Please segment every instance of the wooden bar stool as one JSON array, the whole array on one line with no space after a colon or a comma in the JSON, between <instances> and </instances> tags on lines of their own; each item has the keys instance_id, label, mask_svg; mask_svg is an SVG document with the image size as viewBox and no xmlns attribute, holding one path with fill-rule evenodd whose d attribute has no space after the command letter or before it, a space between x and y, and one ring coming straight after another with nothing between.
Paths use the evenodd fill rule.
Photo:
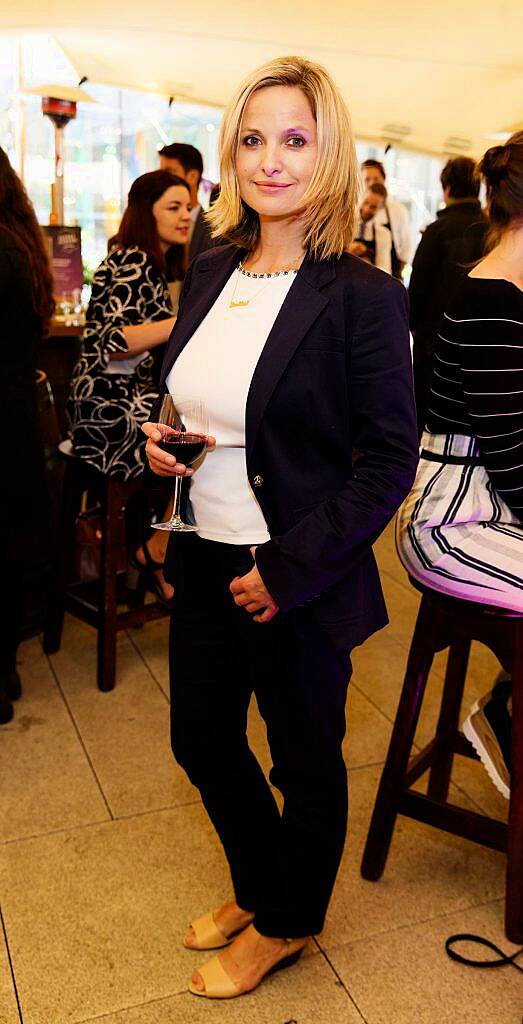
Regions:
<instances>
[{"instance_id":1,"label":"wooden bar stool","mask_svg":"<svg viewBox=\"0 0 523 1024\"><path fill-rule=\"evenodd\" d=\"M507 938L514 943L523 943L523 615L446 596L410 580L423 595L409 653L402 692L372 817L361 866L361 875L370 882L379 879L385 867L397 815L401 814L494 849L507 852L505 926ZM477 640L491 649L512 677L512 773L508 823L458 807L449 801L448 794L454 754L478 760L477 754L459 728L460 715L471 640ZM449 653L439 717L434 737L422 750L409 760L434 653L449 647ZM427 770L429 774L427 796L415 791L412 786Z\"/></svg>"},{"instance_id":2,"label":"wooden bar stool","mask_svg":"<svg viewBox=\"0 0 523 1024\"><path fill-rule=\"evenodd\" d=\"M122 535L122 520L125 508L131 498L142 486L140 478L124 481L100 472L84 460L74 455L69 441L60 442L58 450L65 466L62 507L62 553L60 597L44 633L43 646L46 653L56 653L60 647L65 610L97 629L97 685L101 691L113 690L115 684L117 632L169 615L169 608L159 600L144 604L145 590L140 589L134 606L125 611L118 611L119 555L119 541ZM96 493L100 507L101 531L100 576L96 586L71 579L77 517L80 510L82 493L89 489Z\"/></svg>"}]
</instances>

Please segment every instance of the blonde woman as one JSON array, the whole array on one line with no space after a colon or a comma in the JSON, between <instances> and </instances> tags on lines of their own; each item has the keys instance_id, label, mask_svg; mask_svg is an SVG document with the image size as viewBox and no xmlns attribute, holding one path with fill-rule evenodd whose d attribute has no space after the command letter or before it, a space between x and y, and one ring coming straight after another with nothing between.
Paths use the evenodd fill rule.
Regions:
<instances>
[{"instance_id":1,"label":"blonde woman","mask_svg":"<svg viewBox=\"0 0 523 1024\"><path fill-rule=\"evenodd\" d=\"M208 216L214 233L232 242L198 257L189 271L162 372L162 389L178 395L194 395L206 402L216 443L196 470L186 469L158 447L161 433L154 421L144 425L151 476L190 476L189 496L199 533L170 535L166 575L175 585L171 652L173 754L196 786L224 847L231 871L234 899L192 923L183 944L197 950L227 947L193 974L189 988L196 996L235 997L255 988L270 971L294 963L311 935L321 931L346 837L347 781L342 749L351 649L388 622L371 546L411 487L417 462L417 435L412 392L406 295L401 284L345 252L352 237L357 190L357 166L347 109L324 68L295 56L276 60L248 76L225 114L221 134L221 193ZM282 812L246 740L247 709L253 692L266 725L273 763L270 779L283 795Z\"/></svg>"}]
</instances>

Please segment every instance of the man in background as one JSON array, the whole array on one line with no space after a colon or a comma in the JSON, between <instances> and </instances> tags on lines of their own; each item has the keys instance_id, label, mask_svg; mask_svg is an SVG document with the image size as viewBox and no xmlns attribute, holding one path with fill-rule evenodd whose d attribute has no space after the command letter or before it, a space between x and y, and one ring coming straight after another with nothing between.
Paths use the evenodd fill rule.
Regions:
<instances>
[{"instance_id":1,"label":"man in background","mask_svg":"<svg viewBox=\"0 0 523 1024\"><path fill-rule=\"evenodd\" d=\"M376 223L388 227L392 235L391 272L393 276L401 280L404 267L410 261L412 253L412 247L409 216L406 207L399 201L387 196L386 200L376 215ZM369 159L362 163L361 168L364 184L366 189L375 184L385 187L386 175L385 168L379 160Z\"/></svg>"},{"instance_id":2,"label":"man in background","mask_svg":"<svg viewBox=\"0 0 523 1024\"><path fill-rule=\"evenodd\" d=\"M414 258L409 287L410 311L410 325L414 340L413 356L415 389L418 414L418 427L420 435L424 429L431 378L434 347L442 316L459 284L475 262L483 256L488 223L479 201L480 180L474 160L467 157L456 157L448 160L440 175L445 207L438 212L436 220L425 229Z\"/></svg>"},{"instance_id":3,"label":"man in background","mask_svg":"<svg viewBox=\"0 0 523 1024\"><path fill-rule=\"evenodd\" d=\"M200 151L195 147L189 144L175 142L160 149L160 169L168 170L186 180L190 189L192 208L191 214L192 220L189 242L189 261L191 262L198 254L211 248L216 244L211 237L210 230L205 220L203 210L199 204L198 193L203 171L203 160Z\"/></svg>"},{"instance_id":4,"label":"man in background","mask_svg":"<svg viewBox=\"0 0 523 1024\"><path fill-rule=\"evenodd\" d=\"M366 191L361 199L355 237L349 248L350 252L387 273L392 274L392 234L389 226L378 221L378 214L383 208L387 200L387 189L381 184L373 184Z\"/></svg>"}]
</instances>

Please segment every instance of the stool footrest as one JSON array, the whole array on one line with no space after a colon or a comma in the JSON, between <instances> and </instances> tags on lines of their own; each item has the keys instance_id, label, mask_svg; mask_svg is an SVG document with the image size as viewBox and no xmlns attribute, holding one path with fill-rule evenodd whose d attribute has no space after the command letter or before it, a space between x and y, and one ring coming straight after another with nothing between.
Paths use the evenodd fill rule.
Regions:
<instances>
[{"instance_id":1,"label":"stool footrest","mask_svg":"<svg viewBox=\"0 0 523 1024\"><path fill-rule=\"evenodd\" d=\"M166 613L166 605L159 601L154 601L138 608L116 613L114 622L116 631L133 627L164 617ZM103 619L103 612L95 605L79 595L68 593L65 598L65 610L87 624L97 629L101 626Z\"/></svg>"},{"instance_id":2,"label":"stool footrest","mask_svg":"<svg viewBox=\"0 0 523 1024\"><path fill-rule=\"evenodd\" d=\"M432 765L437 755L441 749L448 749L449 742L454 753L477 761L481 759L463 733L459 732L452 737L440 736L433 739L418 753L410 759L405 779L406 788L410 788Z\"/></svg>"},{"instance_id":3,"label":"stool footrest","mask_svg":"<svg viewBox=\"0 0 523 1024\"><path fill-rule=\"evenodd\" d=\"M423 794L408 790L400 794L397 806L398 813L464 838L499 851L506 852L508 832L507 824L447 802L443 803L429 798Z\"/></svg>"}]
</instances>

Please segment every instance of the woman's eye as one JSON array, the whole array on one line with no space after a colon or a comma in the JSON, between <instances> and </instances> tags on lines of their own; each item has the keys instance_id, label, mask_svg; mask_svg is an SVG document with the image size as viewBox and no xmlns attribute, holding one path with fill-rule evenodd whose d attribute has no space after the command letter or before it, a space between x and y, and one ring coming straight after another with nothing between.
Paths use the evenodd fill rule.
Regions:
<instances>
[{"instance_id":1,"label":"woman's eye","mask_svg":"<svg viewBox=\"0 0 523 1024\"><path fill-rule=\"evenodd\" d=\"M242 140L244 145L251 147L255 145L260 141L258 137L253 135L248 135Z\"/></svg>"},{"instance_id":2,"label":"woman's eye","mask_svg":"<svg viewBox=\"0 0 523 1024\"><path fill-rule=\"evenodd\" d=\"M290 136L287 140L287 144L292 148L302 148L305 144L305 140L303 137L295 135L297 136Z\"/></svg>"}]
</instances>

